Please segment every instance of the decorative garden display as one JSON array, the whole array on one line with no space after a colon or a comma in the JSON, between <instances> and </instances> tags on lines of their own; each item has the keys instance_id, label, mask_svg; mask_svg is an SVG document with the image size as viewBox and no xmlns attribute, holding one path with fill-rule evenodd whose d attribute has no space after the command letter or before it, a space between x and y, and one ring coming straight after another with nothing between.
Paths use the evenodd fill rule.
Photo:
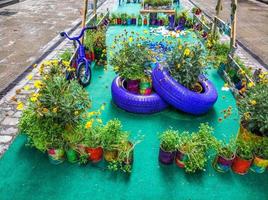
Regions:
<instances>
[{"instance_id":1,"label":"decorative garden display","mask_svg":"<svg viewBox=\"0 0 268 200\"><path fill-rule=\"evenodd\" d=\"M255 172L258 173L264 173L266 169L268 166L268 138L266 137L258 141L255 141L254 148L254 152L253 150L254 156L254 158L250 169Z\"/></svg>"}]
</instances>

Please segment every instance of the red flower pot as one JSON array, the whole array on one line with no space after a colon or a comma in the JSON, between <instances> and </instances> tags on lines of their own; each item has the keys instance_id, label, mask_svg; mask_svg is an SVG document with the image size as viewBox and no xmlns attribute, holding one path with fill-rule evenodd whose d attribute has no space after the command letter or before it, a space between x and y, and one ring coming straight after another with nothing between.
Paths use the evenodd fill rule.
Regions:
<instances>
[{"instance_id":1,"label":"red flower pot","mask_svg":"<svg viewBox=\"0 0 268 200\"><path fill-rule=\"evenodd\" d=\"M184 153L186 152L180 151L179 150L176 152L175 161L176 165L181 168L184 168L185 166L185 162L188 158L186 154Z\"/></svg>"},{"instance_id":2,"label":"red flower pot","mask_svg":"<svg viewBox=\"0 0 268 200\"><path fill-rule=\"evenodd\" d=\"M238 174L243 175L247 173L250 168L252 161L252 159L248 160L243 159L238 156L236 156L233 162L232 167L233 172L237 173Z\"/></svg>"},{"instance_id":3,"label":"red flower pot","mask_svg":"<svg viewBox=\"0 0 268 200\"><path fill-rule=\"evenodd\" d=\"M121 18L117 18L117 24L120 25L122 24L122 22Z\"/></svg>"},{"instance_id":4,"label":"red flower pot","mask_svg":"<svg viewBox=\"0 0 268 200\"><path fill-rule=\"evenodd\" d=\"M103 150L102 147L93 148L87 147L85 149L89 156L89 160L95 163L101 161L102 159L103 154Z\"/></svg>"}]
</instances>

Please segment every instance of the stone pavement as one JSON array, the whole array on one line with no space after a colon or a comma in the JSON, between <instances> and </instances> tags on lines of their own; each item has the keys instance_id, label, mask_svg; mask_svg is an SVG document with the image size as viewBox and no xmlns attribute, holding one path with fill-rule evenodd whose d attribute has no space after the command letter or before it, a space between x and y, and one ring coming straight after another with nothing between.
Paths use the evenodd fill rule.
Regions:
<instances>
[{"instance_id":1,"label":"stone pavement","mask_svg":"<svg viewBox=\"0 0 268 200\"><path fill-rule=\"evenodd\" d=\"M237 39L248 49L255 54L256 57L259 57L260 64L265 65L268 70L268 5L264 3L259 2L255 0L238 0L237 15L238 20L237 23ZM197 5L203 10L210 16L215 16L215 9L217 0L190 0ZM223 0L223 9L220 14L220 18L227 22L231 22L230 21L231 0Z\"/></svg>"},{"instance_id":2,"label":"stone pavement","mask_svg":"<svg viewBox=\"0 0 268 200\"><path fill-rule=\"evenodd\" d=\"M23 79L11 90L0 100L0 158L8 148L18 133L18 123L22 112L17 110L17 102L21 101L22 102L26 102L29 95L37 90L33 86L35 80L39 80L40 78L39 72L38 72L40 65L38 67L33 69L29 74L33 74L33 79L29 80L26 78ZM43 60L50 60L57 59L59 55L67 49L73 49L73 43L66 39L54 50ZM109 7L111 10L117 2L116 0L105 0L107 1L98 8L98 13L105 13ZM71 35L78 35L81 31L79 27ZM30 86L30 90L25 90L22 88L26 85Z\"/></svg>"},{"instance_id":3,"label":"stone pavement","mask_svg":"<svg viewBox=\"0 0 268 200\"><path fill-rule=\"evenodd\" d=\"M23 72L31 65L36 62L39 57L47 51L50 47L48 43L61 32L72 26L73 28L81 19L80 11L83 6L83 1L79 0L57 1L59 0L44 0L40 1L34 0L26 0L19 3L1 8L0 9L0 78L0 92L8 86ZM105 0L99 0L99 2L103 2Z\"/></svg>"}]
</instances>

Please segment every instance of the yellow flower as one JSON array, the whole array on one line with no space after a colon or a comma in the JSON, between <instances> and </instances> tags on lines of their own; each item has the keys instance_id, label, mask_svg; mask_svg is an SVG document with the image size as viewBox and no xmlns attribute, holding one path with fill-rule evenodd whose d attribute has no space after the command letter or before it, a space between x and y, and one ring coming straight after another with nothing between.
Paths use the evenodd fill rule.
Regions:
<instances>
[{"instance_id":1,"label":"yellow flower","mask_svg":"<svg viewBox=\"0 0 268 200\"><path fill-rule=\"evenodd\" d=\"M250 104L254 106L255 105L257 104L256 100L250 100Z\"/></svg>"},{"instance_id":2,"label":"yellow flower","mask_svg":"<svg viewBox=\"0 0 268 200\"><path fill-rule=\"evenodd\" d=\"M29 74L26 78L29 80L32 80L33 76L33 74Z\"/></svg>"},{"instance_id":3,"label":"yellow flower","mask_svg":"<svg viewBox=\"0 0 268 200\"><path fill-rule=\"evenodd\" d=\"M38 80L37 80L34 82L34 86L38 89L40 89L43 85L42 81Z\"/></svg>"},{"instance_id":4,"label":"yellow flower","mask_svg":"<svg viewBox=\"0 0 268 200\"><path fill-rule=\"evenodd\" d=\"M25 87L24 85L24 90L28 91L30 88L29 84L28 86L27 84Z\"/></svg>"},{"instance_id":5,"label":"yellow flower","mask_svg":"<svg viewBox=\"0 0 268 200\"><path fill-rule=\"evenodd\" d=\"M17 105L17 110L21 110L19 111L23 110L24 106L24 105L20 100Z\"/></svg>"},{"instance_id":6,"label":"yellow flower","mask_svg":"<svg viewBox=\"0 0 268 200\"><path fill-rule=\"evenodd\" d=\"M250 88L254 86L254 83L253 82L249 82L248 85L249 89Z\"/></svg>"},{"instance_id":7,"label":"yellow flower","mask_svg":"<svg viewBox=\"0 0 268 200\"><path fill-rule=\"evenodd\" d=\"M46 108L43 108L42 111L44 113L48 113L50 111Z\"/></svg>"},{"instance_id":8,"label":"yellow flower","mask_svg":"<svg viewBox=\"0 0 268 200\"><path fill-rule=\"evenodd\" d=\"M91 120L87 122L85 126L86 130L87 129L91 128L93 124L93 120Z\"/></svg>"},{"instance_id":9,"label":"yellow flower","mask_svg":"<svg viewBox=\"0 0 268 200\"><path fill-rule=\"evenodd\" d=\"M80 112L76 111L74 113L76 116L80 114L78 113Z\"/></svg>"},{"instance_id":10,"label":"yellow flower","mask_svg":"<svg viewBox=\"0 0 268 200\"><path fill-rule=\"evenodd\" d=\"M54 65L58 65L59 63L59 61L57 60L53 60L50 62Z\"/></svg>"},{"instance_id":11,"label":"yellow flower","mask_svg":"<svg viewBox=\"0 0 268 200\"><path fill-rule=\"evenodd\" d=\"M259 75L259 78L262 79L264 78L264 74L263 73Z\"/></svg>"},{"instance_id":12,"label":"yellow flower","mask_svg":"<svg viewBox=\"0 0 268 200\"><path fill-rule=\"evenodd\" d=\"M243 70L241 70L240 73L241 75L245 75L245 71Z\"/></svg>"},{"instance_id":13,"label":"yellow flower","mask_svg":"<svg viewBox=\"0 0 268 200\"><path fill-rule=\"evenodd\" d=\"M251 113L248 112L244 113L244 116L245 120L249 120L250 118L250 114Z\"/></svg>"},{"instance_id":14,"label":"yellow flower","mask_svg":"<svg viewBox=\"0 0 268 200\"><path fill-rule=\"evenodd\" d=\"M178 48L180 51L182 49L182 45L179 45Z\"/></svg>"},{"instance_id":15,"label":"yellow flower","mask_svg":"<svg viewBox=\"0 0 268 200\"><path fill-rule=\"evenodd\" d=\"M144 34L148 34L149 33L148 30L144 30L144 32L143 30Z\"/></svg>"},{"instance_id":16,"label":"yellow flower","mask_svg":"<svg viewBox=\"0 0 268 200\"><path fill-rule=\"evenodd\" d=\"M35 102L39 99L37 97L33 96L29 99L33 102Z\"/></svg>"},{"instance_id":17,"label":"yellow flower","mask_svg":"<svg viewBox=\"0 0 268 200\"><path fill-rule=\"evenodd\" d=\"M96 113L94 110L93 112L89 112L88 115L88 117L91 117L97 114Z\"/></svg>"},{"instance_id":18,"label":"yellow flower","mask_svg":"<svg viewBox=\"0 0 268 200\"><path fill-rule=\"evenodd\" d=\"M133 37L129 37L129 41L130 43L133 42Z\"/></svg>"},{"instance_id":19,"label":"yellow flower","mask_svg":"<svg viewBox=\"0 0 268 200\"><path fill-rule=\"evenodd\" d=\"M177 66L177 68L178 70L181 66L179 63Z\"/></svg>"},{"instance_id":20,"label":"yellow flower","mask_svg":"<svg viewBox=\"0 0 268 200\"><path fill-rule=\"evenodd\" d=\"M101 124L103 123L102 120L103 119L99 119L98 117L97 122Z\"/></svg>"},{"instance_id":21,"label":"yellow flower","mask_svg":"<svg viewBox=\"0 0 268 200\"><path fill-rule=\"evenodd\" d=\"M62 63L66 68L70 66L70 63L67 61L63 61Z\"/></svg>"},{"instance_id":22,"label":"yellow flower","mask_svg":"<svg viewBox=\"0 0 268 200\"><path fill-rule=\"evenodd\" d=\"M41 64L44 66L46 66L51 65L51 61L45 61Z\"/></svg>"},{"instance_id":23,"label":"yellow flower","mask_svg":"<svg viewBox=\"0 0 268 200\"><path fill-rule=\"evenodd\" d=\"M53 114L54 113L57 113L58 112L58 108L56 107L52 109Z\"/></svg>"},{"instance_id":24,"label":"yellow flower","mask_svg":"<svg viewBox=\"0 0 268 200\"><path fill-rule=\"evenodd\" d=\"M191 51L190 50L189 48L186 48L184 52L184 55L187 56L189 55Z\"/></svg>"},{"instance_id":25,"label":"yellow flower","mask_svg":"<svg viewBox=\"0 0 268 200\"><path fill-rule=\"evenodd\" d=\"M117 66L115 67L114 68L115 73L116 72L119 71L119 67Z\"/></svg>"}]
</instances>

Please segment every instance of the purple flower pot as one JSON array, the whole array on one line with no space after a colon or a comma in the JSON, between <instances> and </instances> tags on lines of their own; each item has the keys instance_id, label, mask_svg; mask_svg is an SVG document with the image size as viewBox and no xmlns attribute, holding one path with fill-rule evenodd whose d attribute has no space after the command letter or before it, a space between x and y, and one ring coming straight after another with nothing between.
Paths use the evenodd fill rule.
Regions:
<instances>
[{"instance_id":1,"label":"purple flower pot","mask_svg":"<svg viewBox=\"0 0 268 200\"><path fill-rule=\"evenodd\" d=\"M159 160L162 164L169 165L173 163L175 155L175 152L168 152L164 151L160 146L159 153Z\"/></svg>"},{"instance_id":2,"label":"purple flower pot","mask_svg":"<svg viewBox=\"0 0 268 200\"><path fill-rule=\"evenodd\" d=\"M163 20L159 20L160 26L163 26L164 25L164 21Z\"/></svg>"},{"instance_id":3,"label":"purple flower pot","mask_svg":"<svg viewBox=\"0 0 268 200\"><path fill-rule=\"evenodd\" d=\"M132 25L136 25L136 18L132 18Z\"/></svg>"},{"instance_id":4,"label":"purple flower pot","mask_svg":"<svg viewBox=\"0 0 268 200\"><path fill-rule=\"evenodd\" d=\"M219 155L215 158L215 160L214 167L216 171L221 172L225 172L229 171L231 167L235 157L235 156L234 154L232 158L228 158L228 159L223 157Z\"/></svg>"},{"instance_id":5,"label":"purple flower pot","mask_svg":"<svg viewBox=\"0 0 268 200\"><path fill-rule=\"evenodd\" d=\"M139 80L128 80L127 83L127 90L132 93L134 94L138 94L139 92Z\"/></svg>"}]
</instances>

